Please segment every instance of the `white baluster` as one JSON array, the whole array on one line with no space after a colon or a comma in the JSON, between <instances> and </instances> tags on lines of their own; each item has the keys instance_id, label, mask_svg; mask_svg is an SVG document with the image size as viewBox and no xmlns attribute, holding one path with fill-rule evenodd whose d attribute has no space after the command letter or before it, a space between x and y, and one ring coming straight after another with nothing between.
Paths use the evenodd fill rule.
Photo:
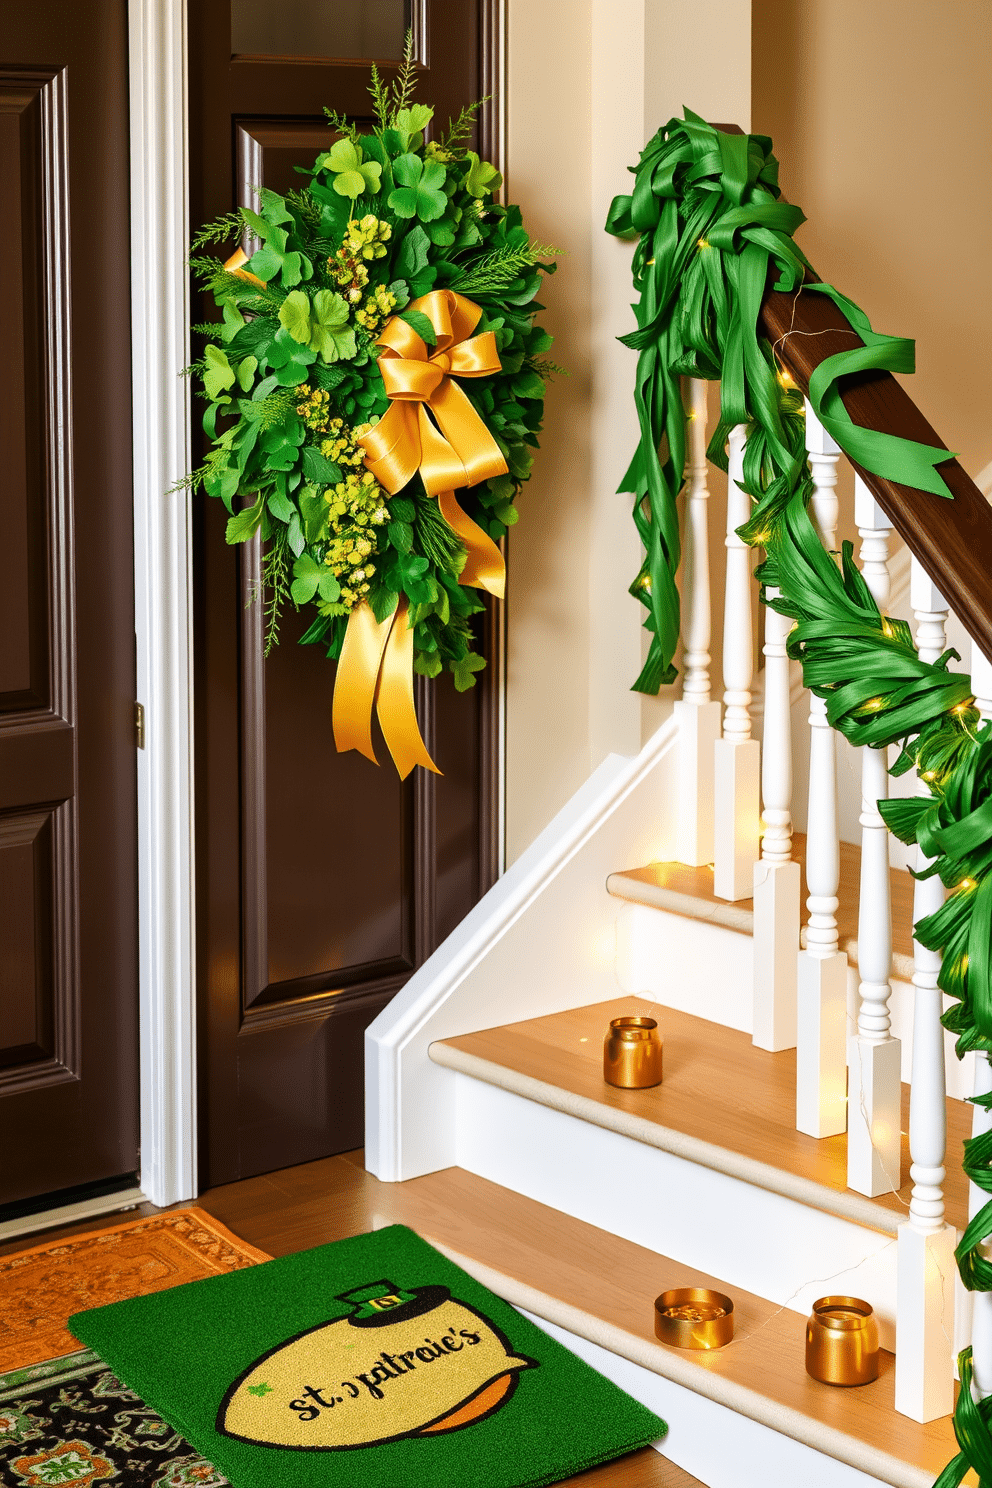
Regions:
<instances>
[{"instance_id":1,"label":"white baluster","mask_svg":"<svg viewBox=\"0 0 992 1488\"><path fill-rule=\"evenodd\" d=\"M809 916L806 948L798 954L797 1012L797 1129L815 1137L827 1137L844 1132L847 1121L846 1085L847 985L847 955L839 949L837 916L840 869L835 735L827 721L825 701L810 694L810 742L806 872ZM839 507L835 493L839 448L819 422L806 402L806 441L814 487L811 513L826 549L833 551Z\"/></svg>"},{"instance_id":2,"label":"white baluster","mask_svg":"<svg viewBox=\"0 0 992 1488\"><path fill-rule=\"evenodd\" d=\"M708 533L708 497L706 448L707 383L694 379L689 382L690 400L688 415L689 468L683 539L682 623L684 647L684 678L682 699L674 704L679 728L675 857L682 863L698 866L714 861L713 795L714 747L720 733L720 702L710 700L710 666L711 608Z\"/></svg>"},{"instance_id":3,"label":"white baluster","mask_svg":"<svg viewBox=\"0 0 992 1488\"><path fill-rule=\"evenodd\" d=\"M737 484L742 477L745 431L742 425L732 430L728 442L727 555L723 645L724 705L723 737L715 743L714 838L714 895L731 901L749 897L753 891L753 871L759 855L760 817L760 746L751 737L750 701L753 670L751 551L735 533L751 516L751 502Z\"/></svg>"},{"instance_id":4,"label":"white baluster","mask_svg":"<svg viewBox=\"0 0 992 1488\"><path fill-rule=\"evenodd\" d=\"M914 941L914 1003L912 1079L909 1134L913 1188L908 1221L898 1227L896 1410L922 1423L946 1416L953 1410L955 1231L944 1219L943 1179L946 1142L946 1091L944 1057L944 1033L940 1021L943 999L937 983L942 958ZM916 643L921 659L932 662L945 650L946 603L914 556L911 574L911 602L917 621ZM940 908L945 894L940 879L936 876L915 884L913 913L914 923ZM917 868L924 869L929 861L919 848ZM920 794L930 795L924 780L920 782Z\"/></svg>"},{"instance_id":5,"label":"white baluster","mask_svg":"<svg viewBox=\"0 0 992 1488\"><path fill-rule=\"evenodd\" d=\"M901 1041L892 1037L889 1007L892 954L891 884L889 873L889 833L876 803L888 795L887 751L865 747L861 751L862 777L862 841L858 940L860 982L858 1028L850 1051L847 1186L870 1197L898 1190L901 1184ZM864 483L855 476L855 517L862 539L863 576L882 612L887 608L889 595L888 540L891 524Z\"/></svg>"},{"instance_id":6,"label":"white baluster","mask_svg":"<svg viewBox=\"0 0 992 1488\"><path fill-rule=\"evenodd\" d=\"M790 667L785 644L794 622L768 606L765 610L765 640L764 707L761 770L763 808L762 859L754 866L753 997L753 1043L772 1052L796 1046L797 962L800 916L800 867L792 858L792 761ZM769 598L777 597L778 590L769 590Z\"/></svg>"},{"instance_id":7,"label":"white baluster","mask_svg":"<svg viewBox=\"0 0 992 1488\"><path fill-rule=\"evenodd\" d=\"M973 1296L971 1344L973 1352L975 1395L981 1398L992 1394L992 1293L976 1292ZM983 722L992 719L992 663L973 641L971 660L972 687ZM992 1062L985 1052L976 1052L974 1095L992 1093ZM992 1128L992 1112L975 1106L972 1135L979 1135ZM988 1202L989 1196L975 1185L969 1184L969 1220Z\"/></svg>"}]
</instances>

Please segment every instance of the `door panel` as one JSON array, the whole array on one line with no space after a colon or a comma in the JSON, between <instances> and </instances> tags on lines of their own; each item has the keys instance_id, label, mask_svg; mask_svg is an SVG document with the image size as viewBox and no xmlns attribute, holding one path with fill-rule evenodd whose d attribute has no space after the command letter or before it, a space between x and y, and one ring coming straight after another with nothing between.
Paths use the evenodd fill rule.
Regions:
<instances>
[{"instance_id":1,"label":"door panel","mask_svg":"<svg viewBox=\"0 0 992 1488\"><path fill-rule=\"evenodd\" d=\"M198 599L197 760L198 923L201 1000L201 1160L206 1182L218 1183L359 1146L363 1138L363 1035L367 1024L479 898L495 877L496 664L490 666L480 687L458 695L448 675L431 684L416 678L417 706L425 741L445 773L440 779L420 770L401 784L374 726L380 769L354 752L338 756L330 730L334 669L321 648L295 644L313 616L285 612L278 646L265 661L262 609L249 603L258 588L262 557L257 543L234 551L223 544L223 513L210 501L199 502L196 571ZM304 15L383 23L389 4L306 5L271 13L265 55L254 5L230 0L213 0L190 9L193 218L197 224L239 205L255 206L259 185L282 192L302 182L293 166L307 166L332 140L323 118L324 105L371 124L367 62L310 59L305 47L337 46L339 59L361 54L361 37L345 43L329 23L307 43L294 28ZM441 122L486 91L493 6L474 0L420 0L413 8L420 99L434 103ZM486 613L480 635L487 656L497 662L498 615ZM373 54L387 79L395 76L396 45Z\"/></svg>"},{"instance_id":2,"label":"door panel","mask_svg":"<svg viewBox=\"0 0 992 1488\"><path fill-rule=\"evenodd\" d=\"M5 14L0 47L0 189L6 229L0 237L0 469L0 519L5 561L0 607L0 1204L135 1173L137 1166L136 820L135 816L133 570L130 468L126 64L125 6L104 0L80 14L52 1Z\"/></svg>"}]
</instances>

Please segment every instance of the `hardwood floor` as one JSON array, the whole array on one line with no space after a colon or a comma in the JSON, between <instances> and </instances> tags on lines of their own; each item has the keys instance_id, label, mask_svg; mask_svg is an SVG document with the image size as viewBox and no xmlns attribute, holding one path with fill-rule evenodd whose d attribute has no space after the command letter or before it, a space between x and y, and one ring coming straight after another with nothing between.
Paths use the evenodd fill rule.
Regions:
<instances>
[{"instance_id":1,"label":"hardwood floor","mask_svg":"<svg viewBox=\"0 0 992 1488\"><path fill-rule=\"evenodd\" d=\"M922 1426L894 1412L894 1356L883 1351L881 1376L874 1385L839 1391L810 1379L804 1368L803 1316L551 1209L457 1168L394 1184L383 1184L364 1171L360 1151L212 1189L196 1202L243 1239L274 1256L286 1254L393 1223L406 1223L519 1304L535 1311L547 1301L586 1314L585 1336L635 1360L645 1350L674 1356L676 1370L700 1370L700 1394L734 1396L733 1408L754 1416L787 1413L800 1440L816 1442L818 1433L842 1433L858 1451L863 1444L933 1477L955 1451L950 1418ZM664 1286L708 1285L734 1295L737 1330L732 1344L711 1354L669 1349L654 1340L652 1300ZM700 1488L697 1482L651 1449L569 1480L577 1488ZM74 1229L110 1227L109 1219ZM554 1305L544 1315L554 1320Z\"/></svg>"},{"instance_id":2,"label":"hardwood floor","mask_svg":"<svg viewBox=\"0 0 992 1488\"><path fill-rule=\"evenodd\" d=\"M412 1184L384 1185L365 1172L361 1150L211 1189L197 1198L196 1203L238 1235L272 1256L282 1256L397 1221L415 1224L429 1238L432 1230L427 1214L445 1206L443 1200L432 1204L430 1181L447 1177L439 1174ZM563 1488L706 1488L702 1483L649 1447L565 1480ZM22 1237L0 1246L0 1255L17 1252L40 1242L55 1244L74 1235L104 1229L133 1218L164 1212L145 1202L128 1211ZM481 1216L477 1194L473 1221L487 1226L485 1194ZM471 1185L483 1182L464 1175Z\"/></svg>"}]
</instances>

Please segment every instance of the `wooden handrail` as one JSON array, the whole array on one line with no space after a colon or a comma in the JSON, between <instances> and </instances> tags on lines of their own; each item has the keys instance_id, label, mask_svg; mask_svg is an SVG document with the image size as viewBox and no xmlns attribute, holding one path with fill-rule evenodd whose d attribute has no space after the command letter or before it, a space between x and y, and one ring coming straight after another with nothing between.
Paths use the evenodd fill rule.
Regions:
<instances>
[{"instance_id":1,"label":"wooden handrail","mask_svg":"<svg viewBox=\"0 0 992 1488\"><path fill-rule=\"evenodd\" d=\"M986 656L992 658L992 507L958 461L951 456L937 468L953 495L952 500L904 486L870 473L851 461L898 532ZM779 293L768 287L758 320L778 359L805 395L814 369L832 355L864 344L831 300L818 293ZM873 372L847 377L840 396L855 424L941 448L948 448L902 386L891 373ZM742 133L738 126L716 125L726 133ZM778 275L772 268L769 283Z\"/></svg>"},{"instance_id":2,"label":"wooden handrail","mask_svg":"<svg viewBox=\"0 0 992 1488\"><path fill-rule=\"evenodd\" d=\"M957 460L950 456L937 468L953 495L953 500L900 485L853 464L911 551L915 554L949 605L985 654L992 657L992 507ZM776 356L806 395L812 371L831 355L863 344L831 300L817 293L779 293L770 289L766 294L760 318L761 328L775 349ZM875 372L850 377L842 390L842 399L855 424L941 448L947 448L893 374Z\"/></svg>"}]
</instances>

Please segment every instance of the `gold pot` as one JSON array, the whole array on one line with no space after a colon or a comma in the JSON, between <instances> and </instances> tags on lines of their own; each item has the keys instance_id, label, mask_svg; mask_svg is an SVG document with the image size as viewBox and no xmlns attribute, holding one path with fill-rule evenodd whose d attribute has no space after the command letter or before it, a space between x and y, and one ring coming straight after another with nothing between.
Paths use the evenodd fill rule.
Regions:
<instances>
[{"instance_id":1,"label":"gold pot","mask_svg":"<svg viewBox=\"0 0 992 1488\"><path fill-rule=\"evenodd\" d=\"M655 1333L660 1341L683 1348L700 1349L713 1349L722 1347L731 1341L734 1332L733 1301L726 1295L704 1288L680 1288L663 1292L655 1301Z\"/></svg>"},{"instance_id":2,"label":"gold pot","mask_svg":"<svg viewBox=\"0 0 992 1488\"><path fill-rule=\"evenodd\" d=\"M846 1296L826 1296L815 1302L806 1328L806 1370L814 1378L827 1384L849 1386L873 1382L879 1375L879 1341L878 1328L871 1305L862 1300Z\"/></svg>"},{"instance_id":3,"label":"gold pot","mask_svg":"<svg viewBox=\"0 0 992 1488\"><path fill-rule=\"evenodd\" d=\"M648 1088L662 1083L663 1042L655 1019L645 1016L626 1016L613 1019L604 1042L603 1064L605 1081L614 1086L624 1088Z\"/></svg>"}]
</instances>

